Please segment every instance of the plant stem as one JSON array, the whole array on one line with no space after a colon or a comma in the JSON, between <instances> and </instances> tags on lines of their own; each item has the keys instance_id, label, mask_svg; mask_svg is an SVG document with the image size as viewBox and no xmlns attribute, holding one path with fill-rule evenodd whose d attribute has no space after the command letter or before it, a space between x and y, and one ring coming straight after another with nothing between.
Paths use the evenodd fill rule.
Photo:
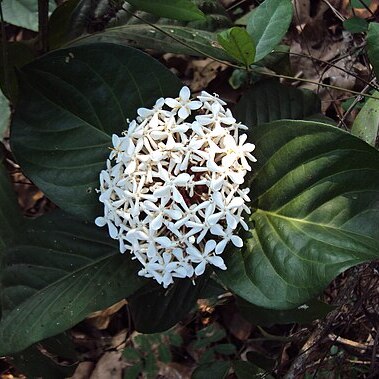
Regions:
<instances>
[{"instance_id":1,"label":"plant stem","mask_svg":"<svg viewBox=\"0 0 379 379\"><path fill-rule=\"evenodd\" d=\"M48 50L48 29L49 7L49 0L38 0L38 25L39 45L39 49L42 54L47 52Z\"/></svg>"},{"instance_id":2,"label":"plant stem","mask_svg":"<svg viewBox=\"0 0 379 379\"><path fill-rule=\"evenodd\" d=\"M360 92L339 87L314 81L312 80L289 76L276 74L272 73L260 72L261 76L262 75L284 79L295 81L299 81L307 83L315 84L319 86L334 89L336 90L348 92L356 95L374 99L379 100L379 97L377 97Z\"/></svg>"},{"instance_id":3,"label":"plant stem","mask_svg":"<svg viewBox=\"0 0 379 379\"><path fill-rule=\"evenodd\" d=\"M148 21L124 8L123 9L124 11L146 24L157 30L163 34L169 37L180 44L206 57L218 62L237 69L241 69L246 71L246 67L230 63L214 57L201 50L196 48L167 32L155 24L151 23ZM359 92L335 86L322 83L307 79L302 78L298 78L289 76L266 72L258 72L262 75L290 80L295 81L299 81L307 83L315 84L322 87L329 88L349 93L379 100L379 97L375 97L367 94L363 94ZM70 42L75 43L82 39L89 38L88 34L87 36L80 37ZM123 29L122 25L121 27L116 27L108 29L112 30Z\"/></svg>"}]
</instances>

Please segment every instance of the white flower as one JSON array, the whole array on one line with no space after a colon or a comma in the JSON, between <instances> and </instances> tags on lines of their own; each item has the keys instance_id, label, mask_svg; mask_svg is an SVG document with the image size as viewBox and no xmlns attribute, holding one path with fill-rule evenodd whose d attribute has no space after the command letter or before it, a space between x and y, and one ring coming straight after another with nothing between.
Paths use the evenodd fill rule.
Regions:
<instances>
[{"instance_id":1,"label":"white flower","mask_svg":"<svg viewBox=\"0 0 379 379\"><path fill-rule=\"evenodd\" d=\"M246 173L251 170L249 162L256 162L252 152L256 146L247 142L247 135L238 136L238 130L247 128L237 122L223 100L204 91L194 101L188 87L183 87L177 98L158 99L152 109L142 108L137 110L137 119L129 122L129 128L121 136L113 135L111 152L105 168L100 174L99 201L104 204L104 215L95 220L96 226L107 226L111 237L118 240L121 253L128 252L143 265L138 275L153 279L166 288L177 278L193 278L203 274L209 264L225 271L226 265L220 256L229 242L240 248L243 244L242 239L234 232L239 224L248 229L242 213L251 213L247 207L249 188L240 188L244 182ZM196 110L192 123L184 121Z\"/></svg>"},{"instance_id":2,"label":"white flower","mask_svg":"<svg viewBox=\"0 0 379 379\"><path fill-rule=\"evenodd\" d=\"M171 98L165 98L165 102L169 107L178 112L179 119L186 119L190 115L192 110L197 110L203 105L201 101L191 101L190 99L191 95L190 91L188 87L184 86L179 93L179 97L175 99Z\"/></svg>"}]
</instances>

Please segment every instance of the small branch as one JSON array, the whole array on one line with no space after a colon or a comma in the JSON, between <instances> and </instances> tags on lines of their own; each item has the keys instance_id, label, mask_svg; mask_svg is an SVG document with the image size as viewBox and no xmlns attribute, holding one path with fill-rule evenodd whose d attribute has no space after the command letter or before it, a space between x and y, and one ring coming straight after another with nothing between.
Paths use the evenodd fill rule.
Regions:
<instances>
[{"instance_id":1,"label":"small branch","mask_svg":"<svg viewBox=\"0 0 379 379\"><path fill-rule=\"evenodd\" d=\"M39 46L39 50L42 54L47 52L48 50L48 29L49 7L49 1L47 0L38 0L38 20L39 24L38 26Z\"/></svg>"}]
</instances>

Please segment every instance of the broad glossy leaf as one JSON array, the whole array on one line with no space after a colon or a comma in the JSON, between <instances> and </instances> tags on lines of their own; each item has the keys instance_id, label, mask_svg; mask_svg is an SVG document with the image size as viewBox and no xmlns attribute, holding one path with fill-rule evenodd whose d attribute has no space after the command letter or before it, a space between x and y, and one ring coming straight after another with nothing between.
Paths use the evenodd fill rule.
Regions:
<instances>
[{"instance_id":1,"label":"broad glossy leaf","mask_svg":"<svg viewBox=\"0 0 379 379\"><path fill-rule=\"evenodd\" d=\"M250 36L244 28L234 27L222 32L217 35L218 41L228 54L247 67L251 65L254 61L255 55L255 46L253 41Z\"/></svg>"},{"instance_id":2,"label":"broad glossy leaf","mask_svg":"<svg viewBox=\"0 0 379 379\"><path fill-rule=\"evenodd\" d=\"M155 333L164 331L170 328L180 321L191 311L205 286L209 276L205 274L195 280L195 286L190 279L177 279L175 283L166 289L159 285L154 283L150 283L132 296L129 300L130 309L136 330L142 333Z\"/></svg>"},{"instance_id":3,"label":"broad glossy leaf","mask_svg":"<svg viewBox=\"0 0 379 379\"><path fill-rule=\"evenodd\" d=\"M19 353L15 354L11 356L12 362L12 366L16 367L18 371L31 378L57 379L71 377L75 370L79 360L78 354L72 341L65 333L47 339L38 344L33 345Z\"/></svg>"},{"instance_id":4,"label":"broad glossy leaf","mask_svg":"<svg viewBox=\"0 0 379 379\"><path fill-rule=\"evenodd\" d=\"M21 97L13 119L11 134L12 148L18 162L28 177L54 202L66 211L82 218L93 219L102 212L95 188L99 187L98 176L105 164L111 144L111 137L113 133L119 134L127 128L127 118L134 119L138 107L151 107L160 96L176 96L180 87L180 82L169 70L147 55L135 49L112 44L91 44L52 52L24 67L21 72Z\"/></svg>"},{"instance_id":5,"label":"broad glossy leaf","mask_svg":"<svg viewBox=\"0 0 379 379\"><path fill-rule=\"evenodd\" d=\"M0 141L2 140L5 132L8 128L9 127L11 114L10 105L8 100L0 89Z\"/></svg>"},{"instance_id":6,"label":"broad glossy leaf","mask_svg":"<svg viewBox=\"0 0 379 379\"><path fill-rule=\"evenodd\" d=\"M18 245L7 250L5 266L2 276L2 301L4 309L4 316L0 323L0 355L8 355L22 350L34 343L64 331L81 321L90 313L107 307L138 290L146 282L137 276L138 264L131 260L129 256L119 254L117 245L101 230L92 224L81 222L61 212L56 212L30 222L28 228L18 236Z\"/></svg>"},{"instance_id":7,"label":"broad glossy leaf","mask_svg":"<svg viewBox=\"0 0 379 379\"><path fill-rule=\"evenodd\" d=\"M272 51L280 42L286 33L292 20L292 13L293 13L291 0L264 0L251 15L247 23L247 30L255 42L256 46L256 61L258 61Z\"/></svg>"},{"instance_id":8,"label":"broad glossy leaf","mask_svg":"<svg viewBox=\"0 0 379 379\"><path fill-rule=\"evenodd\" d=\"M230 60L231 58L225 51L218 46L216 33L200 30L184 26L166 25L158 25L162 32L149 25L143 24L132 24L128 25L110 28L101 33L92 35L73 41L74 44L97 42L107 42L124 44L127 43L160 52L167 52L197 56L209 56L223 60Z\"/></svg>"},{"instance_id":9,"label":"broad glossy leaf","mask_svg":"<svg viewBox=\"0 0 379 379\"><path fill-rule=\"evenodd\" d=\"M367 40L367 51L369 58L371 64L372 64L376 77L379 77L379 42L378 44L379 36L379 23L373 22L372 21L369 25L368 29Z\"/></svg>"},{"instance_id":10,"label":"broad glossy leaf","mask_svg":"<svg viewBox=\"0 0 379 379\"><path fill-rule=\"evenodd\" d=\"M242 121L250 127L281 119L301 119L321 112L321 102L317 95L310 91L306 90L302 90L282 85L275 80L263 80L254 85L251 89L244 94L235 108L236 119Z\"/></svg>"},{"instance_id":11,"label":"broad glossy leaf","mask_svg":"<svg viewBox=\"0 0 379 379\"><path fill-rule=\"evenodd\" d=\"M225 286L249 302L269 309L292 309L315 297L340 273L350 267L379 257L379 239L377 231L379 220L379 155L376 150L354 136L326 124L302 121L278 121L255 128L254 142L257 147L256 156L258 160L255 176L250 185L253 213L250 220L256 228L243 237L245 244L241 250L229 249L224 258L228 269L217 274Z\"/></svg>"},{"instance_id":12,"label":"broad glossy leaf","mask_svg":"<svg viewBox=\"0 0 379 379\"><path fill-rule=\"evenodd\" d=\"M19 26L23 28L29 29L33 31L38 31L38 1L34 0L2 0L2 6L4 21L13 25ZM49 0L49 9L51 13L56 6L55 1L53 0Z\"/></svg>"},{"instance_id":13,"label":"broad glossy leaf","mask_svg":"<svg viewBox=\"0 0 379 379\"><path fill-rule=\"evenodd\" d=\"M317 300L312 300L301 306L294 309L286 310L276 310L259 307L248 302L240 298L237 298L237 305L243 317L254 325L267 326L271 326L277 324L287 324L291 323L308 324L317 319L324 318L328 313L332 311L335 307Z\"/></svg>"},{"instance_id":14,"label":"broad glossy leaf","mask_svg":"<svg viewBox=\"0 0 379 379\"><path fill-rule=\"evenodd\" d=\"M153 0L155 1L147 0L128 0L129 3L137 8L137 9L152 13L153 14L162 17L172 18L173 19L186 21L201 20L205 19L204 14L198 9L194 3L189 0Z\"/></svg>"},{"instance_id":15,"label":"broad glossy leaf","mask_svg":"<svg viewBox=\"0 0 379 379\"><path fill-rule=\"evenodd\" d=\"M373 98L369 98L359 112L357 116L354 121L353 125L351 129L352 134L360 138L369 144L375 147L376 139L378 134L379 120L379 100ZM379 98L379 91L375 91L373 94L373 97Z\"/></svg>"}]
</instances>

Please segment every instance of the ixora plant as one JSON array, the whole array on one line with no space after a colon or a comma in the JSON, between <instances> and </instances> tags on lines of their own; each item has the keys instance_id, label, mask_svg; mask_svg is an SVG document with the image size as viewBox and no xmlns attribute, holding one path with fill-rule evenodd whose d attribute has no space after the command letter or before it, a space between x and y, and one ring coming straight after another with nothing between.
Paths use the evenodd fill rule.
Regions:
<instances>
[{"instance_id":1,"label":"ixora plant","mask_svg":"<svg viewBox=\"0 0 379 379\"><path fill-rule=\"evenodd\" d=\"M203 92L193 98L188 90L171 72L149 56L133 48L107 43L94 43L53 51L20 69L20 96L11 126L11 148L23 172L61 209L33 220L24 220L20 215L4 170L0 171L0 245L3 253L2 284L2 319L0 323L0 355L14 354L37 342L65 331L92 313L127 297L136 330L155 333L170 328L192 309L197 299L204 297L209 283L214 280L248 304L274 310L296 308L315 298L333 278L350 266L378 258L379 242L376 227L379 220L379 154L375 149L356 137L322 122L289 120L309 117L319 112L317 96L264 80L244 94L232 113L219 97Z\"/></svg>"}]
</instances>

